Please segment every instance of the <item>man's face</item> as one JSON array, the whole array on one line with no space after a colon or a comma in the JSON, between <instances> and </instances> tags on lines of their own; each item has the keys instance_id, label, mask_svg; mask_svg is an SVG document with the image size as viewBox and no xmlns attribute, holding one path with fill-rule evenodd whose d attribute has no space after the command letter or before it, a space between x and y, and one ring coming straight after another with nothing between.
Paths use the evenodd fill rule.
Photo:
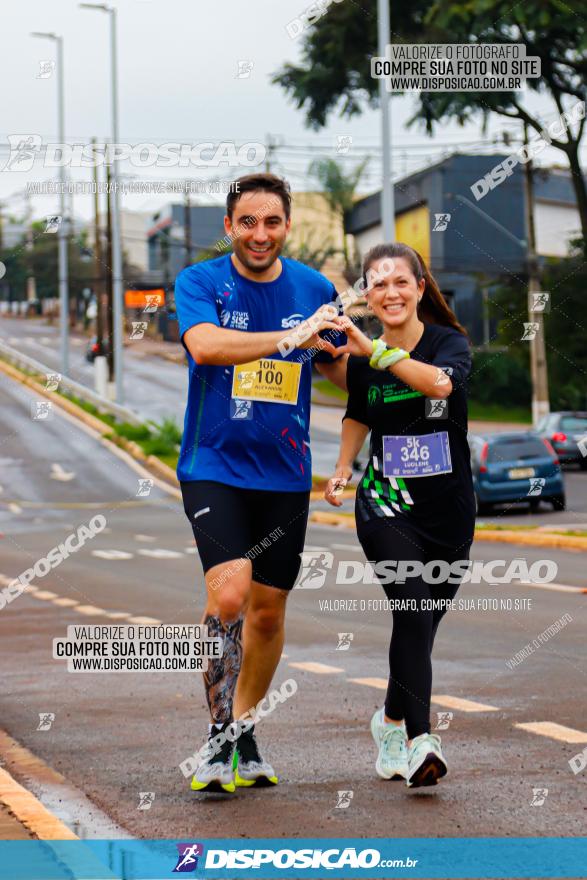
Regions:
<instances>
[{"instance_id":1,"label":"man's face","mask_svg":"<svg viewBox=\"0 0 587 880\"><path fill-rule=\"evenodd\" d=\"M266 271L280 255L291 224L291 219L287 220L281 199L277 195L263 191L245 192L236 202L231 220L226 216L224 220L225 230L233 239L232 245L234 253L249 271L260 274Z\"/></svg>"}]
</instances>

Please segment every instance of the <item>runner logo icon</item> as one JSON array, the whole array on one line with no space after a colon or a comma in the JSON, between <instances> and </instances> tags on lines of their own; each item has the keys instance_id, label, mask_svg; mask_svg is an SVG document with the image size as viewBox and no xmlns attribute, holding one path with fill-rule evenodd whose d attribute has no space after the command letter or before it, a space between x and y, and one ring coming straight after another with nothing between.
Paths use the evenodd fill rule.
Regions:
<instances>
[{"instance_id":1,"label":"runner logo icon","mask_svg":"<svg viewBox=\"0 0 587 880\"><path fill-rule=\"evenodd\" d=\"M194 872L197 867L198 861L198 857L203 855L203 845L198 843L183 843L176 845L179 853L177 863L172 872Z\"/></svg>"}]
</instances>

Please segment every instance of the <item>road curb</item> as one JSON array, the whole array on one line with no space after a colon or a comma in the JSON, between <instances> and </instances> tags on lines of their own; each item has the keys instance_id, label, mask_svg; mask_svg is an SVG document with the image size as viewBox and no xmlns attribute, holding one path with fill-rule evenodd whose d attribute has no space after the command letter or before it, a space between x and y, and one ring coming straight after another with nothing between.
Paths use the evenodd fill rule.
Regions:
<instances>
[{"instance_id":1,"label":"road curb","mask_svg":"<svg viewBox=\"0 0 587 880\"><path fill-rule=\"evenodd\" d=\"M0 800L13 814L20 823L40 840L79 840L78 836L71 831L64 823L50 812L34 795L15 780L7 770L0 768ZM21 747L4 732L0 730L0 749L4 758L8 759L16 768L20 768L25 775L30 764L36 760L33 755Z\"/></svg>"},{"instance_id":2,"label":"road curb","mask_svg":"<svg viewBox=\"0 0 587 880\"><path fill-rule=\"evenodd\" d=\"M502 530L476 529L474 540L553 548L583 552L587 552L587 538L552 534L536 534L532 532L526 532ZM341 526L348 529L356 529L354 515L344 515L322 511L313 511L310 515L310 521L324 524Z\"/></svg>"}]
</instances>

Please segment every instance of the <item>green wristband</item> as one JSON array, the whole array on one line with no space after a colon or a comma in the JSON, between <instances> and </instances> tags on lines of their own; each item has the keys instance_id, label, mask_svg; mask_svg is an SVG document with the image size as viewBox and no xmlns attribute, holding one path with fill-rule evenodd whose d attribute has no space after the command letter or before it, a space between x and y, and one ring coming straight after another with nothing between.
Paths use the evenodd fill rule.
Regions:
<instances>
[{"instance_id":1,"label":"green wristband","mask_svg":"<svg viewBox=\"0 0 587 880\"><path fill-rule=\"evenodd\" d=\"M381 355L376 365L376 369L385 370L394 365L399 361L410 357L410 354L406 351L397 347L395 348L389 349Z\"/></svg>"},{"instance_id":2,"label":"green wristband","mask_svg":"<svg viewBox=\"0 0 587 880\"><path fill-rule=\"evenodd\" d=\"M373 348L372 355L370 359L369 363L372 368L377 368L378 362L382 355L384 355L387 350L385 343L382 338L378 339L372 339Z\"/></svg>"}]
</instances>

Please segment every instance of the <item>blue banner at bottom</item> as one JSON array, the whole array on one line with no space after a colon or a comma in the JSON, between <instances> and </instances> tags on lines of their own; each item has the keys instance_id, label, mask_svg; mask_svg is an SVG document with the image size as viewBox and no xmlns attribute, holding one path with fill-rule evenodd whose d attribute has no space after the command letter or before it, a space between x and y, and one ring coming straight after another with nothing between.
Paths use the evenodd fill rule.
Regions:
<instances>
[{"instance_id":1,"label":"blue banner at bottom","mask_svg":"<svg viewBox=\"0 0 587 880\"><path fill-rule=\"evenodd\" d=\"M413 838L359 839L323 838L163 840L0 841L0 880L155 880L172 880L180 875L191 878L314 878L440 878L447 880L459 878L585 878L587 870L587 838L553 838Z\"/></svg>"}]
</instances>

